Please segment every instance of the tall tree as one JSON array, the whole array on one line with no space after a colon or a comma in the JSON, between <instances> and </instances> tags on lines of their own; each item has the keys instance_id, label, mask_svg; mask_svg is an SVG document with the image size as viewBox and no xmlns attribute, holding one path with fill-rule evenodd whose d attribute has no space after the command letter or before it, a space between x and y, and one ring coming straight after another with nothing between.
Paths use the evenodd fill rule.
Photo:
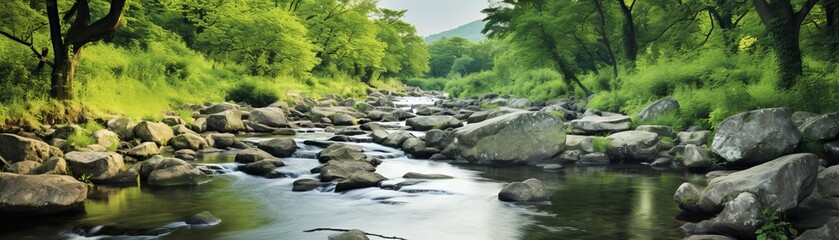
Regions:
<instances>
[{"instance_id":1,"label":"tall tree","mask_svg":"<svg viewBox=\"0 0 839 240\"><path fill-rule=\"evenodd\" d=\"M636 0L632 0L628 6L625 0L615 0L619 3L622 15L624 19L622 30L623 36L623 50L624 56L628 62L629 66L628 67L631 71L635 68L637 57L638 48L635 25L635 21L632 13L636 3Z\"/></svg>"},{"instance_id":2,"label":"tall tree","mask_svg":"<svg viewBox=\"0 0 839 240\"><path fill-rule=\"evenodd\" d=\"M794 86L796 78L803 75L802 56L801 49L799 45L800 33L800 27L809 13L819 0L807 0L799 10L795 11L794 7L790 0L776 0L772 1L760 0L753 0L756 10L766 28L768 34L771 37L779 66L779 70L780 78L777 86L783 89L789 89Z\"/></svg>"}]
</instances>

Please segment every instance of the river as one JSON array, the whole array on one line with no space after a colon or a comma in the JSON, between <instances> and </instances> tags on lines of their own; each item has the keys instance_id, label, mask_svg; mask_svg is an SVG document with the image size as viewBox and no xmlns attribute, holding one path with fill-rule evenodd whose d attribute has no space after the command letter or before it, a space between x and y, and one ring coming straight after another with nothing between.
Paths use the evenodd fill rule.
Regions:
<instances>
[{"instance_id":1,"label":"river","mask_svg":"<svg viewBox=\"0 0 839 240\"><path fill-rule=\"evenodd\" d=\"M301 178L317 178L308 171L320 164L313 156L320 148L301 144L306 139L326 139L333 134L316 130L294 136L302 148L294 157L282 159L288 165L280 168L289 178L267 179L233 171L235 151L208 155L194 163L230 169L229 173L216 175L210 183L195 187L163 188L98 186L86 203L86 214L25 221L4 219L0 232L0 239L103 239L82 237L73 233L73 227L103 225L128 229L146 229L183 226L183 218L203 211L209 211L223 221L219 225L197 228L179 228L159 239L325 239L334 232L303 232L305 230L323 227L348 229L355 228L374 233L411 239L675 239L683 237L678 227L682 223L675 218L680 212L671 196L682 182L702 182L704 177L678 172L657 171L642 165L611 165L607 167L568 167L551 172L531 167L500 168L449 162L411 159L398 150L370 143L357 143L368 153L385 159L376 172L390 179L382 184L387 188L369 188L336 193L329 187L307 192L291 192L292 182ZM497 194L507 182L524 180L528 178L539 178L554 192L549 204L534 205L505 203L497 200ZM454 179L439 180L407 181L400 176L408 172L433 173L449 175ZM104 239L155 239L155 237L113 236ZM245 141L258 142L266 137L240 136Z\"/></svg>"}]
</instances>

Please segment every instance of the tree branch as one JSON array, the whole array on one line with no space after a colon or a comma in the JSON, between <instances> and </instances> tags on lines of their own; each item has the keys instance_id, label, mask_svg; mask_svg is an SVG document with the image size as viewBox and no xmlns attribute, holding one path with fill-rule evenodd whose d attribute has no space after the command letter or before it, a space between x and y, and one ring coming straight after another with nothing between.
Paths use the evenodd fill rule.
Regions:
<instances>
[{"instance_id":1,"label":"tree branch","mask_svg":"<svg viewBox=\"0 0 839 240\"><path fill-rule=\"evenodd\" d=\"M796 20L798 25L800 25L804 21L806 17L813 8L818 1L819 0L808 0L804 5L799 11L795 13Z\"/></svg>"},{"instance_id":2,"label":"tree branch","mask_svg":"<svg viewBox=\"0 0 839 240\"><path fill-rule=\"evenodd\" d=\"M325 231L331 231L344 232L348 232L351 230L347 229L326 228L314 228L316 229L305 230L304 232L310 233L308 232ZM371 233L365 232L361 232L366 235L378 237L388 239L407 240L407 239L399 237L393 236L386 236L378 234Z\"/></svg>"},{"instance_id":3,"label":"tree branch","mask_svg":"<svg viewBox=\"0 0 839 240\"><path fill-rule=\"evenodd\" d=\"M53 66L53 63L48 60L45 55L46 53L42 54L34 47L33 43L29 42L28 42L13 35L4 31L0 31L0 35L2 35L12 40L28 47L33 53L38 60L48 65Z\"/></svg>"}]
</instances>

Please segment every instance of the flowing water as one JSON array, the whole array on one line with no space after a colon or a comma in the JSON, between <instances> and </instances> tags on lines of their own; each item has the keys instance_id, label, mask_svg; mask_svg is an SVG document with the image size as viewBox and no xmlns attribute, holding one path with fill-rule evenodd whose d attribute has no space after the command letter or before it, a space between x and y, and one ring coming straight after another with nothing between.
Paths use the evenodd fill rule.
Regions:
<instances>
[{"instance_id":1,"label":"flowing water","mask_svg":"<svg viewBox=\"0 0 839 240\"><path fill-rule=\"evenodd\" d=\"M323 231L307 233L303 230L325 227L350 229L355 228L374 233L411 239L675 239L683 236L677 228L681 223L674 218L680 213L672 198L677 187L684 181L702 181L701 177L672 172L653 171L646 166L614 165L607 167L566 168L551 172L529 167L500 168L411 159L398 150L370 143L354 143L363 147L366 153L384 159L376 172L390 179L383 183L384 188L369 188L336 193L329 186L310 192L291 192L292 182L302 178L317 178L308 171L320 165L314 156L321 148L303 144L304 139L327 139L331 134L320 131L311 131L294 137L302 148L291 158L282 159L288 165L279 169L289 178L272 179L251 176L235 170L235 151L207 155L195 163L226 169L226 174L215 175L210 183L195 187L165 188L99 186L86 203L86 214L25 221L4 218L0 227L0 239L88 239L72 233L76 226L104 226L131 229L178 228L160 239L325 239L334 232ZM505 203L497 200L497 194L506 182L524 180L528 178L540 178L554 193L549 204L528 205ZM204 211L209 211L223 221L219 225L195 228L184 227L183 218ZM455 179L437 180L405 180L400 177L407 172L433 173L449 175ZM135 236L113 236L105 239L149 239ZM258 142L267 137L242 136L245 141Z\"/></svg>"}]
</instances>

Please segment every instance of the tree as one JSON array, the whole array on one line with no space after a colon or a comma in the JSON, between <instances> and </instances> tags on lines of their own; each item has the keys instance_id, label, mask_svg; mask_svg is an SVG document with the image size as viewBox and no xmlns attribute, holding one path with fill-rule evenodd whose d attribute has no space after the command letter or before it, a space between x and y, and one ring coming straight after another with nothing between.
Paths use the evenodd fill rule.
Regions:
<instances>
[{"instance_id":1,"label":"tree","mask_svg":"<svg viewBox=\"0 0 839 240\"><path fill-rule=\"evenodd\" d=\"M1 34L22 44L29 46L42 65L46 64L52 67L50 78L50 97L59 100L72 100L74 96L73 88L75 72L80 60L83 47L88 43L98 41L111 35L121 27L123 15L127 0L112 0L108 11L104 17L91 23L91 13L88 0L76 0L63 17L59 17L58 0L47 0L45 5L49 29L50 40L52 47L53 57L52 61L47 60L47 50L38 51L33 45L32 36L39 27L31 28L24 35L22 39L13 32L2 32ZM70 27L66 32L62 29L64 22L70 22ZM31 20L14 24L32 24Z\"/></svg>"},{"instance_id":2,"label":"tree","mask_svg":"<svg viewBox=\"0 0 839 240\"><path fill-rule=\"evenodd\" d=\"M636 0L632 0L628 6L625 0L616 0L620 6L621 12L624 18L624 21L622 29L623 35L623 42L624 46L623 50L625 58L630 63L629 69L634 69L637 58L638 47L635 26L635 21L632 12L636 4Z\"/></svg>"},{"instance_id":3,"label":"tree","mask_svg":"<svg viewBox=\"0 0 839 240\"><path fill-rule=\"evenodd\" d=\"M801 49L799 45L800 33L800 27L803 22L818 0L807 0L799 10L795 11L793 5L790 0L776 0L767 2L766 0L753 0L756 10L772 41L779 67L780 78L777 86L783 89L789 89L793 87L797 77L803 75L803 69Z\"/></svg>"}]
</instances>

